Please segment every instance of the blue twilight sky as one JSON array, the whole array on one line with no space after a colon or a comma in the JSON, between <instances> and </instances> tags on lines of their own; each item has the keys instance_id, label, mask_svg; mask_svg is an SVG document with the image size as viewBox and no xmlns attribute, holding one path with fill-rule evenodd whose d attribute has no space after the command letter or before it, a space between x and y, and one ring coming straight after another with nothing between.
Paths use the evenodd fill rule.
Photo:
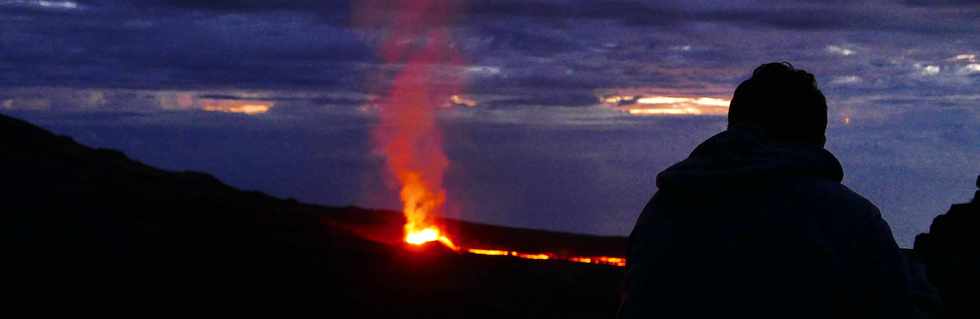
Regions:
<instances>
[{"instance_id":1,"label":"blue twilight sky","mask_svg":"<svg viewBox=\"0 0 980 319\"><path fill-rule=\"evenodd\" d=\"M449 77L465 79L464 92L439 109L450 166L445 182L450 202L448 216L481 222L584 233L626 235L655 187L655 174L684 157L701 141L725 128L724 106L736 85L761 63L784 59L815 74L830 103L829 149L844 163L846 184L879 205L903 247L951 204L970 199L980 163L980 1L675 1L464 0L453 24L426 26L451 30L464 63L438 67ZM379 111L376 92L402 66L386 63L374 51L385 38L385 31L357 24L352 12L375 17L398 15L384 0L346 1L78 0L74 1L0 0L0 113L23 118L92 146L116 148L139 160L168 169L206 171L235 186L320 204L399 208L395 186L385 175L382 156L371 147L370 132Z\"/></svg>"}]
</instances>

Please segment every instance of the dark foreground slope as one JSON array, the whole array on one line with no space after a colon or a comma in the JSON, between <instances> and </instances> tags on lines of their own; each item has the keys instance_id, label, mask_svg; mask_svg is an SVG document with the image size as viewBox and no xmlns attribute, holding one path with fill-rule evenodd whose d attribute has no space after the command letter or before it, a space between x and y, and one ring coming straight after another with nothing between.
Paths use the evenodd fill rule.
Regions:
<instances>
[{"instance_id":1,"label":"dark foreground slope","mask_svg":"<svg viewBox=\"0 0 980 319\"><path fill-rule=\"evenodd\" d=\"M927 265L927 273L932 283L938 290L943 300L946 318L980 318L980 304L977 304L978 290L980 286L980 218L980 190L977 190L971 202L951 205L949 211L936 217L931 225L928 233L919 234L916 238L914 248L916 257ZM980 175L975 185L980 189Z\"/></svg>"},{"instance_id":2,"label":"dark foreground slope","mask_svg":"<svg viewBox=\"0 0 980 319\"><path fill-rule=\"evenodd\" d=\"M310 205L234 189L202 173L163 171L138 163L115 151L89 148L19 120L0 115L0 208L6 247L3 254L5 289L17 298L4 300L6 305L32 305L34 311L114 311L137 309L137 317L162 312L209 310L221 314L271 310L280 315L299 310L333 318L358 317L408 318L510 317L610 317L615 311L621 269L607 266L533 261L513 258L455 254L433 247L408 251L387 230L401 222L396 214ZM606 238L522 230L460 222L448 222L453 232L467 235L469 244L527 250L558 250L571 254L616 254L624 239Z\"/></svg>"}]
</instances>

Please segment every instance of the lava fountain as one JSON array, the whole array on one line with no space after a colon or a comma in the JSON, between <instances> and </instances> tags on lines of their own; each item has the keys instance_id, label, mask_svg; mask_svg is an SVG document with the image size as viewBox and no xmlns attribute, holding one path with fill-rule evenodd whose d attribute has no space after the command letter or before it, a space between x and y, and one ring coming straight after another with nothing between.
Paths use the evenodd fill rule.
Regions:
<instances>
[{"instance_id":1,"label":"lava fountain","mask_svg":"<svg viewBox=\"0 0 980 319\"><path fill-rule=\"evenodd\" d=\"M379 120L372 133L375 145L386 160L387 171L400 186L400 196L406 221L404 227L404 241L409 244L418 245L436 241L454 250L459 250L438 223L438 216L442 214L447 200L443 180L449 161L445 153L436 116L437 109L451 96L457 94L461 87L459 75L449 71L460 65L459 53L453 47L449 27L456 12L455 1L435 0L399 0L395 1L365 1L358 17L381 33L379 55L394 72L391 82L377 84L383 87L379 101Z\"/></svg>"},{"instance_id":2,"label":"lava fountain","mask_svg":"<svg viewBox=\"0 0 980 319\"><path fill-rule=\"evenodd\" d=\"M405 220L403 241L411 246L437 242L457 252L478 255L503 256L535 260L562 260L571 262L625 266L625 259L621 257L593 256L572 256L550 252L528 252L510 249L505 250L473 247L461 247L450 239L438 218L445 210L447 195L442 181L450 162L444 150L436 113L443 105L462 104L472 107L473 103L461 102L462 78L460 53L454 47L450 31L460 0L360 0L354 11L355 25L379 33L378 53L385 63L376 82L371 83L380 97L376 102L379 110L378 121L371 134L376 148L385 159L387 171L400 187L400 194Z\"/></svg>"}]
</instances>

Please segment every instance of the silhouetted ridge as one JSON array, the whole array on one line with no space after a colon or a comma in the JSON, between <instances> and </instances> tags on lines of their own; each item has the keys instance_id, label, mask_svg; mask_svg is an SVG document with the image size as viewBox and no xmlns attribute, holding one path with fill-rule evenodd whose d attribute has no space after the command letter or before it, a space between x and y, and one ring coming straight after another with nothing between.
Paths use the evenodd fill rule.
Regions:
<instances>
[{"instance_id":1,"label":"silhouetted ridge","mask_svg":"<svg viewBox=\"0 0 980 319\"><path fill-rule=\"evenodd\" d=\"M59 136L20 120L0 115L0 176L4 176L0 192L4 195L2 205L8 231L16 244L9 259L14 267L35 272L46 271L78 279L88 276L101 277L107 282L129 277L146 280L169 278L182 281L203 276L211 270L227 268L232 270L207 274L214 278L229 277L260 269L271 269L280 264L313 267L329 256L320 252L331 242L330 233L319 221L318 212L294 202L281 200L256 192L241 192L222 183L210 175L194 172L171 172L157 169L130 159L118 151L85 147L67 137ZM143 276L157 271L161 276Z\"/></svg>"},{"instance_id":2,"label":"silhouetted ridge","mask_svg":"<svg viewBox=\"0 0 980 319\"><path fill-rule=\"evenodd\" d=\"M928 277L939 291L944 303L947 318L980 318L980 308L976 303L976 292L980 285L980 191L976 191L972 202L952 205L948 212L935 218L928 233L919 234L915 240L914 248L916 255L926 264ZM978 176L976 187L980 188L980 176Z\"/></svg>"},{"instance_id":3,"label":"silhouetted ridge","mask_svg":"<svg viewBox=\"0 0 980 319\"><path fill-rule=\"evenodd\" d=\"M164 171L133 161L118 151L89 148L20 120L0 115L0 210L2 233L12 240L3 257L6 290L43 304L30 310L59 308L75 313L80 309L72 303L105 310L136 308L134 314L211 309L226 315L241 312L255 316L255 307L273 307L278 318L286 311L313 311L329 317L388 318L492 318L547 317L580 318L610 317L615 311L621 268L594 265L426 251L420 254L406 249L400 241L403 217L395 212L318 206L274 198L261 193L239 191L204 173ZM518 250L533 248L594 252L617 251L625 239L537 231L446 220L449 227L464 232L473 243L488 246L516 244ZM18 304L15 298L6 304Z\"/></svg>"}]
</instances>

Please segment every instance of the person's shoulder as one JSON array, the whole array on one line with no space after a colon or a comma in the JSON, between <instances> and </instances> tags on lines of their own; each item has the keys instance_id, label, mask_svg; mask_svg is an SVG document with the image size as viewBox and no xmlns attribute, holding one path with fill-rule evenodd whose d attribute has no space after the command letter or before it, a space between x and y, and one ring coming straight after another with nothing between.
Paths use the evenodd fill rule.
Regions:
<instances>
[{"instance_id":1,"label":"person's shoulder","mask_svg":"<svg viewBox=\"0 0 980 319\"><path fill-rule=\"evenodd\" d=\"M837 206L843 210L852 213L856 213L866 218L876 218L880 217L880 210L875 204L865 197L844 185L838 182L826 181L817 184L818 190L827 201L828 203Z\"/></svg>"}]
</instances>

